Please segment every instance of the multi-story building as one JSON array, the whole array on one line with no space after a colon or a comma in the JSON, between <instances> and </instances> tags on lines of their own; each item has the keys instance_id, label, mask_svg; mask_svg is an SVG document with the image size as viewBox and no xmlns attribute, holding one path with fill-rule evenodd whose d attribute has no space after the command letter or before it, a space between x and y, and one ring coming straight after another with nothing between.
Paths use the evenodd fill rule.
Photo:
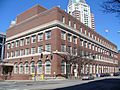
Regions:
<instances>
[{"instance_id":1,"label":"multi-story building","mask_svg":"<svg viewBox=\"0 0 120 90\"><path fill-rule=\"evenodd\" d=\"M6 37L5 33L0 32L0 63L4 58L4 48L5 44L4 46Z\"/></svg>"},{"instance_id":2,"label":"multi-story building","mask_svg":"<svg viewBox=\"0 0 120 90\"><path fill-rule=\"evenodd\" d=\"M90 7L86 2L85 0L69 0L68 7L68 13L69 13L75 17L79 20L84 24L93 29L94 30L95 30L94 17L92 13L91 12Z\"/></svg>"},{"instance_id":3,"label":"multi-story building","mask_svg":"<svg viewBox=\"0 0 120 90\"><path fill-rule=\"evenodd\" d=\"M118 69L118 59L116 53L117 55L117 46L112 43L82 23L77 19L73 17L69 14L57 7L51 8L53 9L48 10L43 7L37 5L17 16L15 24L7 30L6 46L5 55L5 61L9 63L13 64L13 69L8 70L8 74L12 76L8 78L10 79L31 79L31 75L34 74L39 77L42 73L46 76L44 77L64 76L69 74L71 76L80 76L82 72L82 74L90 73L94 75L96 74L107 73L112 73L117 71Z\"/></svg>"}]
</instances>

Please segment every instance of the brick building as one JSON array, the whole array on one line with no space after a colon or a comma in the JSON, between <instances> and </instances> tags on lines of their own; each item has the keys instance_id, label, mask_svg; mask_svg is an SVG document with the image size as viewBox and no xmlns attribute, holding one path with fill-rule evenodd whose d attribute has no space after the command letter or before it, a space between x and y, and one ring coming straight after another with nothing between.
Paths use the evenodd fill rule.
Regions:
<instances>
[{"instance_id":1,"label":"brick building","mask_svg":"<svg viewBox=\"0 0 120 90\"><path fill-rule=\"evenodd\" d=\"M117 55L117 46L112 43L100 35L96 32L90 29L90 28L83 24L78 20L64 11L57 7L51 8L53 9L48 10L43 7L39 6L41 5L37 5L17 16L15 23L7 30L6 46L5 55L5 61L12 64L10 71L8 71L9 78L7 76L6 79L30 79L33 72L36 76L40 76L43 72L46 78L54 77L55 75L60 76L64 76L69 73L70 76L76 76L74 75L80 76L81 73L85 74L89 73L93 74L110 73L116 72L118 69L118 59L116 53ZM82 56L76 59L75 59L68 64L67 62L68 61L63 58L64 56L69 58L69 55L74 56L72 57ZM80 63L83 59L84 62L81 67ZM94 55L94 59L91 57Z\"/></svg>"}]
</instances>

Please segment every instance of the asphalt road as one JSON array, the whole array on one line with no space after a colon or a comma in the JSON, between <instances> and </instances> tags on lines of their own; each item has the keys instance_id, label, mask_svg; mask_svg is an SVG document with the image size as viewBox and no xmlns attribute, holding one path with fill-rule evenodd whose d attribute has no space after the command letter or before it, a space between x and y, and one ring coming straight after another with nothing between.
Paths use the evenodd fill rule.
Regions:
<instances>
[{"instance_id":1,"label":"asphalt road","mask_svg":"<svg viewBox=\"0 0 120 90\"><path fill-rule=\"evenodd\" d=\"M110 78L111 79L106 79L94 81L83 84L81 84L77 85L64 88L54 89L55 90L120 90L120 79Z\"/></svg>"},{"instance_id":2,"label":"asphalt road","mask_svg":"<svg viewBox=\"0 0 120 90\"><path fill-rule=\"evenodd\" d=\"M1 80L0 85L0 90L120 90L120 77L106 77L102 78L97 78L94 80L87 80L83 81L79 79L69 80L57 80L53 79L49 80L37 81L4 81L2 82Z\"/></svg>"}]
</instances>

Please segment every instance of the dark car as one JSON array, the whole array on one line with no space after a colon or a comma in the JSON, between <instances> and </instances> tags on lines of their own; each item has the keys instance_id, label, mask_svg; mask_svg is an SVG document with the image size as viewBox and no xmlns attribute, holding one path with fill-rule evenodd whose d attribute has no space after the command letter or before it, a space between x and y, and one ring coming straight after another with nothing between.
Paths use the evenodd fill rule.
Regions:
<instances>
[{"instance_id":1,"label":"dark car","mask_svg":"<svg viewBox=\"0 0 120 90\"><path fill-rule=\"evenodd\" d=\"M94 78L95 77L91 74L86 74L82 76L82 80L93 80Z\"/></svg>"},{"instance_id":2,"label":"dark car","mask_svg":"<svg viewBox=\"0 0 120 90\"><path fill-rule=\"evenodd\" d=\"M113 76L120 76L120 72L115 72L117 73L113 73Z\"/></svg>"}]
</instances>

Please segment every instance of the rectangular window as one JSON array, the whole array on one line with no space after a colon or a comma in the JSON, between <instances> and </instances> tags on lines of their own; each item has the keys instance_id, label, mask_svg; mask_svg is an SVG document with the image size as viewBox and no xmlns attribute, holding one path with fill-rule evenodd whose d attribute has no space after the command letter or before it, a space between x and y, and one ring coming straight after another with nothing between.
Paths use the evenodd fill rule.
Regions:
<instances>
[{"instance_id":1,"label":"rectangular window","mask_svg":"<svg viewBox=\"0 0 120 90\"><path fill-rule=\"evenodd\" d=\"M71 22L69 18L68 25L71 26Z\"/></svg>"},{"instance_id":2,"label":"rectangular window","mask_svg":"<svg viewBox=\"0 0 120 90\"><path fill-rule=\"evenodd\" d=\"M62 16L62 22L65 23L65 18L66 17Z\"/></svg>"},{"instance_id":3,"label":"rectangular window","mask_svg":"<svg viewBox=\"0 0 120 90\"><path fill-rule=\"evenodd\" d=\"M68 34L67 37L68 42L71 42L71 34Z\"/></svg>"},{"instance_id":4,"label":"rectangular window","mask_svg":"<svg viewBox=\"0 0 120 90\"><path fill-rule=\"evenodd\" d=\"M20 50L20 56L23 56L24 54L24 50L22 50L24 49Z\"/></svg>"},{"instance_id":5,"label":"rectangular window","mask_svg":"<svg viewBox=\"0 0 120 90\"><path fill-rule=\"evenodd\" d=\"M71 54L72 50L71 52L71 48L73 47L69 46L68 45L67 52Z\"/></svg>"},{"instance_id":6,"label":"rectangular window","mask_svg":"<svg viewBox=\"0 0 120 90\"><path fill-rule=\"evenodd\" d=\"M16 43L16 47L20 46L19 45L19 40L17 40Z\"/></svg>"},{"instance_id":7,"label":"rectangular window","mask_svg":"<svg viewBox=\"0 0 120 90\"><path fill-rule=\"evenodd\" d=\"M36 35L33 35L31 38L31 43L35 43L36 41Z\"/></svg>"},{"instance_id":8,"label":"rectangular window","mask_svg":"<svg viewBox=\"0 0 120 90\"><path fill-rule=\"evenodd\" d=\"M8 51L7 56L7 58L10 58L10 53Z\"/></svg>"},{"instance_id":9,"label":"rectangular window","mask_svg":"<svg viewBox=\"0 0 120 90\"><path fill-rule=\"evenodd\" d=\"M77 37L73 36L73 43L77 44Z\"/></svg>"},{"instance_id":10,"label":"rectangular window","mask_svg":"<svg viewBox=\"0 0 120 90\"><path fill-rule=\"evenodd\" d=\"M33 47L31 49L31 54L35 54L36 53L36 49L37 48Z\"/></svg>"},{"instance_id":11,"label":"rectangular window","mask_svg":"<svg viewBox=\"0 0 120 90\"><path fill-rule=\"evenodd\" d=\"M61 45L61 52L66 52L66 47L63 43L63 45Z\"/></svg>"},{"instance_id":12,"label":"rectangular window","mask_svg":"<svg viewBox=\"0 0 120 90\"><path fill-rule=\"evenodd\" d=\"M11 43L11 48L14 48L14 42Z\"/></svg>"},{"instance_id":13,"label":"rectangular window","mask_svg":"<svg viewBox=\"0 0 120 90\"><path fill-rule=\"evenodd\" d=\"M28 36L26 39L26 45L29 45L30 43L30 38Z\"/></svg>"},{"instance_id":14,"label":"rectangular window","mask_svg":"<svg viewBox=\"0 0 120 90\"><path fill-rule=\"evenodd\" d=\"M24 46L24 39L21 39L20 42L20 46Z\"/></svg>"},{"instance_id":15,"label":"rectangular window","mask_svg":"<svg viewBox=\"0 0 120 90\"><path fill-rule=\"evenodd\" d=\"M73 55L77 55L77 49L75 48L73 48Z\"/></svg>"},{"instance_id":16,"label":"rectangular window","mask_svg":"<svg viewBox=\"0 0 120 90\"><path fill-rule=\"evenodd\" d=\"M19 51L17 50L16 49L15 54L16 57L19 56Z\"/></svg>"},{"instance_id":17,"label":"rectangular window","mask_svg":"<svg viewBox=\"0 0 120 90\"><path fill-rule=\"evenodd\" d=\"M43 40L43 33L39 33L41 34L38 34L38 42Z\"/></svg>"},{"instance_id":18,"label":"rectangular window","mask_svg":"<svg viewBox=\"0 0 120 90\"><path fill-rule=\"evenodd\" d=\"M29 48L25 49L25 55L28 55L29 53Z\"/></svg>"},{"instance_id":19,"label":"rectangular window","mask_svg":"<svg viewBox=\"0 0 120 90\"><path fill-rule=\"evenodd\" d=\"M52 45L49 44L45 45L45 50L48 52L52 51L51 50L51 46Z\"/></svg>"},{"instance_id":20,"label":"rectangular window","mask_svg":"<svg viewBox=\"0 0 120 90\"><path fill-rule=\"evenodd\" d=\"M76 29L76 23L74 23L74 29Z\"/></svg>"},{"instance_id":21,"label":"rectangular window","mask_svg":"<svg viewBox=\"0 0 120 90\"><path fill-rule=\"evenodd\" d=\"M47 31L45 34L45 38L46 40L51 39L51 31Z\"/></svg>"},{"instance_id":22,"label":"rectangular window","mask_svg":"<svg viewBox=\"0 0 120 90\"><path fill-rule=\"evenodd\" d=\"M83 46L83 42L84 42L81 38L80 40L80 45Z\"/></svg>"},{"instance_id":23,"label":"rectangular window","mask_svg":"<svg viewBox=\"0 0 120 90\"><path fill-rule=\"evenodd\" d=\"M7 44L7 49L10 49L10 43Z\"/></svg>"},{"instance_id":24,"label":"rectangular window","mask_svg":"<svg viewBox=\"0 0 120 90\"><path fill-rule=\"evenodd\" d=\"M80 30L81 34L83 31L81 27Z\"/></svg>"},{"instance_id":25,"label":"rectangular window","mask_svg":"<svg viewBox=\"0 0 120 90\"><path fill-rule=\"evenodd\" d=\"M42 45L38 47L38 53L42 53L43 51L43 46Z\"/></svg>"},{"instance_id":26,"label":"rectangular window","mask_svg":"<svg viewBox=\"0 0 120 90\"><path fill-rule=\"evenodd\" d=\"M61 32L61 39L66 40L66 33L62 31Z\"/></svg>"},{"instance_id":27,"label":"rectangular window","mask_svg":"<svg viewBox=\"0 0 120 90\"><path fill-rule=\"evenodd\" d=\"M11 57L14 57L14 52L12 50L11 55Z\"/></svg>"}]
</instances>

